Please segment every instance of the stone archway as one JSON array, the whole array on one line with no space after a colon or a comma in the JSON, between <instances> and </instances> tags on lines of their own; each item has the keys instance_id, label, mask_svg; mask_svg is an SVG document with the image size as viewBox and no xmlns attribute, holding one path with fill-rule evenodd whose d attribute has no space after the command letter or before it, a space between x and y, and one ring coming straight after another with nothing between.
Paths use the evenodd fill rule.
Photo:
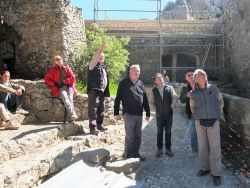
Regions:
<instances>
[{"instance_id":1,"label":"stone archway","mask_svg":"<svg viewBox=\"0 0 250 188\"><path fill-rule=\"evenodd\" d=\"M17 60L17 46L20 44L21 38L18 34L12 27L7 25L8 24L2 23L4 24L0 24L0 70L9 70L13 75L15 72L15 68Z\"/></svg>"},{"instance_id":2,"label":"stone archway","mask_svg":"<svg viewBox=\"0 0 250 188\"><path fill-rule=\"evenodd\" d=\"M199 66L200 62L200 58L198 55L188 52L180 52L176 53L173 53L162 56L162 63L161 67L162 69L166 69L170 77L171 81L184 82L184 75L185 71L191 68L195 69L195 68Z\"/></svg>"}]
</instances>

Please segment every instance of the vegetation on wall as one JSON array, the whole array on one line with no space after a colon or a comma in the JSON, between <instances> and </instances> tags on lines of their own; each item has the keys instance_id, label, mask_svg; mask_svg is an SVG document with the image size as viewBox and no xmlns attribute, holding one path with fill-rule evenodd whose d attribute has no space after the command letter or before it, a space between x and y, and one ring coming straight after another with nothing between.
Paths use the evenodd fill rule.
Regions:
<instances>
[{"instance_id":1,"label":"vegetation on wall","mask_svg":"<svg viewBox=\"0 0 250 188\"><path fill-rule=\"evenodd\" d=\"M128 59L129 53L127 49L125 48L128 44L131 38L127 37L118 38L114 36L109 36L105 34L105 30L103 28L99 28L97 24L92 24L90 28L86 32L87 39L87 43L82 43L79 45L80 49L78 54L74 58L72 67L77 77L78 82L77 86L80 91L86 90L87 80L87 76L88 64L95 53L101 44L105 43L107 46L104 51L105 55L105 64L108 68L109 77L111 82L110 87L111 91L116 90L117 86L116 82L119 80L120 76L126 69L128 65Z\"/></svg>"}]
</instances>

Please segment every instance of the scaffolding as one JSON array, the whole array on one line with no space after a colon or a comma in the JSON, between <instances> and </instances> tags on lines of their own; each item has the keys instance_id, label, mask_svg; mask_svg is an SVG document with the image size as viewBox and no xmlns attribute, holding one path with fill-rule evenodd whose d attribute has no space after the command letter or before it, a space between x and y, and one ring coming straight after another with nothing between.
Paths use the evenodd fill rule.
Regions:
<instances>
[{"instance_id":1,"label":"scaffolding","mask_svg":"<svg viewBox=\"0 0 250 188\"><path fill-rule=\"evenodd\" d=\"M216 69L218 65L217 61L218 59L218 52L220 48L221 52L220 56L224 56L224 34L219 32L219 28L221 27L223 20L218 19L190 20L166 20L162 19L162 0L146 0L149 1L155 1L157 6L157 10L141 10L133 9L135 10L113 9L99 9L99 0L94 0L94 22L106 29L107 33L119 36L129 35L133 40L148 39L146 40L154 39L158 41L156 44L130 44L129 47L135 46L140 47L154 47L158 49L158 70L164 69L172 71L172 73L177 70L192 68L205 68L209 53L213 53L214 59L214 69ZM162 58L163 58L165 48L171 49L181 48L185 50L190 47L202 49L199 55L202 57L200 62L194 67L163 66ZM119 12L152 13L156 13L156 20L151 20L99 20L99 14L100 12ZM194 14L208 14L213 12L203 11L191 11L187 10L187 15L191 15L192 18ZM178 43L164 41L174 41L179 40ZM173 13L173 11L163 11L169 13ZM222 65L224 65L224 58L222 58ZM198 40L201 42L193 42Z\"/></svg>"}]
</instances>

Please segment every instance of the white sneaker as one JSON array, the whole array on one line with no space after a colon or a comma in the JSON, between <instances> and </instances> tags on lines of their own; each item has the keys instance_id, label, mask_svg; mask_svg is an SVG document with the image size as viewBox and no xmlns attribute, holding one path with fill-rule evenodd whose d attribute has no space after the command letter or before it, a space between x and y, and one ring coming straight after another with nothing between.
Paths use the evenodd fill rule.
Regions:
<instances>
[{"instance_id":1,"label":"white sneaker","mask_svg":"<svg viewBox=\"0 0 250 188\"><path fill-rule=\"evenodd\" d=\"M198 152L193 152L192 150L192 152L188 154L188 158L193 158L197 156L198 154Z\"/></svg>"},{"instance_id":2,"label":"white sneaker","mask_svg":"<svg viewBox=\"0 0 250 188\"><path fill-rule=\"evenodd\" d=\"M26 115L30 113L22 108L17 108L16 112L17 114L21 114Z\"/></svg>"},{"instance_id":3,"label":"white sneaker","mask_svg":"<svg viewBox=\"0 0 250 188\"><path fill-rule=\"evenodd\" d=\"M5 130L17 130L19 127L14 126L12 121L10 120L8 121L7 121L5 126Z\"/></svg>"},{"instance_id":4,"label":"white sneaker","mask_svg":"<svg viewBox=\"0 0 250 188\"><path fill-rule=\"evenodd\" d=\"M69 123L76 120L77 118L78 120L78 116L75 114L74 114L70 117L69 117L68 121Z\"/></svg>"}]
</instances>

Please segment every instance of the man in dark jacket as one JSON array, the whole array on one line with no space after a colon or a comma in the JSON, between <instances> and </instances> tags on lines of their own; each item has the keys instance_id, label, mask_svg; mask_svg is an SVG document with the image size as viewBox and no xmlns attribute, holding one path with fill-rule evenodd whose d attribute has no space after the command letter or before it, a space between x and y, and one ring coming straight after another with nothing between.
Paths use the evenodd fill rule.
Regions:
<instances>
[{"instance_id":1,"label":"man in dark jacket","mask_svg":"<svg viewBox=\"0 0 250 188\"><path fill-rule=\"evenodd\" d=\"M139 65L131 65L129 72L129 78L126 78L119 83L117 94L115 99L114 108L114 115L117 120L119 113L120 102L122 102L123 111L123 115L125 126L125 133L126 131L125 140L125 145L124 158L135 158L139 157L143 162L145 159L145 157L142 157L139 153L141 142L141 134L142 122L143 108L146 112L146 120L149 121L150 115L150 110L148 100L145 89L143 84L139 78L140 73L140 69Z\"/></svg>"},{"instance_id":2,"label":"man in dark jacket","mask_svg":"<svg viewBox=\"0 0 250 188\"><path fill-rule=\"evenodd\" d=\"M188 155L189 158L193 158L193 157L197 156L198 152L198 145L196 129L195 125L195 121L193 118L192 113L190 109L190 95L191 91L195 86L195 84L193 80L193 69L188 69L185 74L185 78L187 81L188 82L187 85L183 86L182 91L181 89L180 99L181 103L185 103L186 104L185 107L186 112L189 122L188 121L189 126L189 130L191 141L191 148L192 150Z\"/></svg>"},{"instance_id":3,"label":"man in dark jacket","mask_svg":"<svg viewBox=\"0 0 250 188\"><path fill-rule=\"evenodd\" d=\"M96 53L93 57L89 65L88 70L88 82L87 86L88 100L88 112L89 124L90 134L97 135L98 135L98 130L97 132L96 127L99 131L103 131L107 130L107 129L103 127L104 113L104 97L109 97L110 95L109 90L109 86L108 73L105 65L104 64L105 59L105 55L103 52L107 45L103 44L102 44Z\"/></svg>"},{"instance_id":4,"label":"man in dark jacket","mask_svg":"<svg viewBox=\"0 0 250 188\"><path fill-rule=\"evenodd\" d=\"M164 128L165 130L165 146L166 150L165 152L167 156L172 157L173 157L173 153L171 149L171 131L173 119L173 110L172 108L177 104L178 98L177 94L175 92L173 87L164 83L164 79L160 72L154 75L154 81L156 85L153 88L149 99L151 110L155 110L156 111L157 131L157 145L158 149L155 156L160 157L163 153L163 140Z\"/></svg>"}]
</instances>

